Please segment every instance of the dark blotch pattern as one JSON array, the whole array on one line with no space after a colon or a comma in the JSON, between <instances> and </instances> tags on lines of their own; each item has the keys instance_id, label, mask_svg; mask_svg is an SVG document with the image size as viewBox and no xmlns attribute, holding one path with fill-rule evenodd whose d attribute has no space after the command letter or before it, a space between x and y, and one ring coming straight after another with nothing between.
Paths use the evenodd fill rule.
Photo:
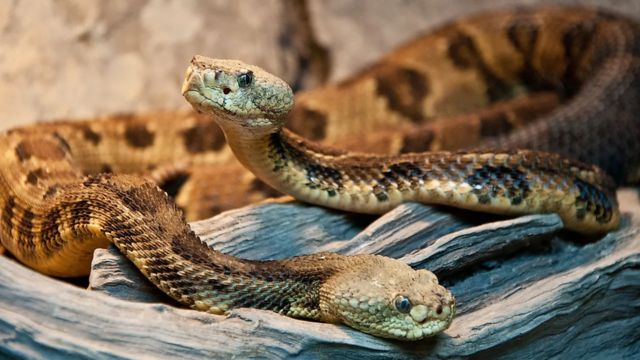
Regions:
<instances>
[{"instance_id":1,"label":"dark blotch pattern","mask_svg":"<svg viewBox=\"0 0 640 360\"><path fill-rule=\"evenodd\" d=\"M589 58L585 55L590 51L597 29L597 25L594 21L588 20L572 25L563 36L562 40L565 51L567 64L564 79L565 92L569 95L573 95L578 91L584 80L588 75L590 64L584 62Z\"/></svg>"},{"instance_id":2,"label":"dark blotch pattern","mask_svg":"<svg viewBox=\"0 0 640 360\"><path fill-rule=\"evenodd\" d=\"M61 238L59 229L60 229L59 223L60 219L60 208L54 208L42 218L39 237L42 248L46 256L50 256L60 250L64 245L65 241Z\"/></svg>"},{"instance_id":3,"label":"dark blotch pattern","mask_svg":"<svg viewBox=\"0 0 640 360\"><path fill-rule=\"evenodd\" d=\"M22 162L27 161L31 156L31 155L27 150L26 146L24 142L21 142L16 146L15 151L17 158Z\"/></svg>"},{"instance_id":4,"label":"dark blotch pattern","mask_svg":"<svg viewBox=\"0 0 640 360\"><path fill-rule=\"evenodd\" d=\"M163 181L159 186L163 190L167 193L170 197L175 198L178 194L184 185L188 180L190 178L190 174L186 172L180 172L168 178Z\"/></svg>"},{"instance_id":5,"label":"dark blotch pattern","mask_svg":"<svg viewBox=\"0 0 640 360\"><path fill-rule=\"evenodd\" d=\"M32 234L33 232L33 219L36 217L32 210L28 209L25 209L22 215L19 219L18 225L20 228L19 237L22 244L22 248L28 253L35 251L35 246L34 242L35 238Z\"/></svg>"},{"instance_id":6,"label":"dark blotch pattern","mask_svg":"<svg viewBox=\"0 0 640 360\"><path fill-rule=\"evenodd\" d=\"M386 177L390 177L396 179L405 179L403 180L412 179L419 179L423 178L425 174L422 168L415 164L410 162L402 162L390 166L388 171L384 173Z\"/></svg>"},{"instance_id":7,"label":"dark blotch pattern","mask_svg":"<svg viewBox=\"0 0 640 360\"><path fill-rule=\"evenodd\" d=\"M90 205L90 201L86 200L78 200L66 205L69 207L70 215L69 220L71 224L71 228L76 228L80 226L89 224L92 216L92 212Z\"/></svg>"},{"instance_id":8,"label":"dark blotch pattern","mask_svg":"<svg viewBox=\"0 0 640 360\"><path fill-rule=\"evenodd\" d=\"M54 196L57 192L58 190L58 186L54 185L48 187L45 193L44 198L50 198Z\"/></svg>"},{"instance_id":9,"label":"dark blotch pattern","mask_svg":"<svg viewBox=\"0 0 640 360\"><path fill-rule=\"evenodd\" d=\"M191 128L187 129L182 133L184 145L188 152L196 154L208 151L216 151L221 149L225 144L225 139L224 134L217 124L211 120L207 122L199 123Z\"/></svg>"},{"instance_id":10,"label":"dark blotch pattern","mask_svg":"<svg viewBox=\"0 0 640 360\"><path fill-rule=\"evenodd\" d=\"M532 90L535 90L544 88L544 82L532 64L532 59L534 59L534 54L539 32L538 26L533 21L520 19L507 27L507 36L514 47L521 55L524 65L520 74L520 77L526 87Z\"/></svg>"},{"instance_id":11,"label":"dark blotch pattern","mask_svg":"<svg viewBox=\"0 0 640 360\"><path fill-rule=\"evenodd\" d=\"M511 98L513 94L511 86L495 75L484 61L482 56L475 43L472 37L462 32L457 32L449 38L448 56L456 67L466 70L472 69L476 69L485 80L488 98L491 102L495 102Z\"/></svg>"},{"instance_id":12,"label":"dark blotch pattern","mask_svg":"<svg viewBox=\"0 0 640 360\"><path fill-rule=\"evenodd\" d=\"M379 201L383 202L388 200L388 195L385 189L386 189L385 185L375 185L373 188L373 193Z\"/></svg>"},{"instance_id":13,"label":"dark blotch pattern","mask_svg":"<svg viewBox=\"0 0 640 360\"><path fill-rule=\"evenodd\" d=\"M329 196L335 196L338 190L342 188L342 175L338 170L318 164L310 164L306 167L307 177L307 186L313 189L322 189L327 191Z\"/></svg>"},{"instance_id":14,"label":"dark blotch pattern","mask_svg":"<svg viewBox=\"0 0 640 360\"><path fill-rule=\"evenodd\" d=\"M87 125L80 127L83 135L83 138L94 145L98 145L101 141L102 140L102 136L94 131Z\"/></svg>"},{"instance_id":15,"label":"dark blotch pattern","mask_svg":"<svg viewBox=\"0 0 640 360\"><path fill-rule=\"evenodd\" d=\"M146 128L145 124L131 124L126 128L125 133L125 139L129 145L135 148L145 148L152 145L156 136Z\"/></svg>"},{"instance_id":16,"label":"dark blotch pattern","mask_svg":"<svg viewBox=\"0 0 640 360\"><path fill-rule=\"evenodd\" d=\"M509 199L512 205L519 205L530 195L531 191L530 184L526 177L526 174L516 169L503 166L485 165L478 169L468 176L465 180L473 189L473 193L477 195L480 203L485 204L490 203L491 199L497 197L503 197Z\"/></svg>"},{"instance_id":17,"label":"dark blotch pattern","mask_svg":"<svg viewBox=\"0 0 640 360\"><path fill-rule=\"evenodd\" d=\"M278 172L284 168L287 164L288 158L288 151L294 151L294 149L285 145L282 139L279 134L275 133L271 135L269 153L269 157L273 162L273 171ZM293 154L293 157L301 157L302 154Z\"/></svg>"},{"instance_id":18,"label":"dark blotch pattern","mask_svg":"<svg viewBox=\"0 0 640 360\"><path fill-rule=\"evenodd\" d=\"M384 179L388 182L396 184L397 188L402 191L418 187L421 180L423 180L426 174L419 166L409 162L403 162L390 166L388 170L383 173Z\"/></svg>"},{"instance_id":19,"label":"dark blotch pattern","mask_svg":"<svg viewBox=\"0 0 640 360\"><path fill-rule=\"evenodd\" d=\"M396 188L401 191L404 191L419 186L421 180L423 180L427 174L416 164L408 162L401 162L390 166L387 170L382 173L382 177L376 180L376 184L373 188L373 193L379 201L383 202L388 200L388 189Z\"/></svg>"},{"instance_id":20,"label":"dark blotch pattern","mask_svg":"<svg viewBox=\"0 0 640 360\"><path fill-rule=\"evenodd\" d=\"M64 153L70 154L71 152L71 148L67 140L61 135L57 132L54 132L53 135L54 138L59 142L60 146Z\"/></svg>"},{"instance_id":21,"label":"dark blotch pattern","mask_svg":"<svg viewBox=\"0 0 640 360\"><path fill-rule=\"evenodd\" d=\"M389 68L381 68L379 73L375 76L376 84L376 93L388 100L388 105L391 110L399 113L416 123L421 123L425 118L422 109L422 102L429 93L430 89L428 80L425 74L421 73L416 70L409 68L387 67Z\"/></svg>"},{"instance_id":22,"label":"dark blotch pattern","mask_svg":"<svg viewBox=\"0 0 640 360\"><path fill-rule=\"evenodd\" d=\"M70 151L68 143L55 132L52 140L50 136L44 137L36 137L30 138L28 137L22 140L15 148L16 155L21 162L29 160L32 156L42 160L52 160L54 161L63 159Z\"/></svg>"},{"instance_id":23,"label":"dark blotch pattern","mask_svg":"<svg viewBox=\"0 0 640 360\"><path fill-rule=\"evenodd\" d=\"M41 168L39 168L28 172L27 176L26 177L26 182L31 185L37 185L39 179L44 175L44 170Z\"/></svg>"},{"instance_id":24,"label":"dark blotch pattern","mask_svg":"<svg viewBox=\"0 0 640 360\"><path fill-rule=\"evenodd\" d=\"M287 122L287 127L296 133L304 137L315 141L324 139L326 137L327 115L323 112L301 106L296 106L289 114Z\"/></svg>"},{"instance_id":25,"label":"dark blotch pattern","mask_svg":"<svg viewBox=\"0 0 640 360\"><path fill-rule=\"evenodd\" d=\"M103 173L113 173L113 171L112 167L108 164L103 164L101 167L100 172Z\"/></svg>"},{"instance_id":26,"label":"dark blotch pattern","mask_svg":"<svg viewBox=\"0 0 640 360\"><path fill-rule=\"evenodd\" d=\"M9 197L6 201L2 213L2 221L4 225L4 226L9 232L11 228L12 230L12 220L14 213L14 209L16 205L14 197Z\"/></svg>"},{"instance_id":27,"label":"dark blotch pattern","mask_svg":"<svg viewBox=\"0 0 640 360\"><path fill-rule=\"evenodd\" d=\"M581 220L584 219L587 213L593 213L597 222L606 223L610 221L613 215L614 204L611 203L610 198L606 193L593 185L576 178L573 182L575 187L577 187L579 194L576 198L576 217Z\"/></svg>"},{"instance_id":28,"label":"dark blotch pattern","mask_svg":"<svg viewBox=\"0 0 640 360\"><path fill-rule=\"evenodd\" d=\"M449 39L449 44L447 52L448 56L456 67L463 69L470 69L476 65L480 55L475 43L471 37L462 33L457 33Z\"/></svg>"}]
</instances>

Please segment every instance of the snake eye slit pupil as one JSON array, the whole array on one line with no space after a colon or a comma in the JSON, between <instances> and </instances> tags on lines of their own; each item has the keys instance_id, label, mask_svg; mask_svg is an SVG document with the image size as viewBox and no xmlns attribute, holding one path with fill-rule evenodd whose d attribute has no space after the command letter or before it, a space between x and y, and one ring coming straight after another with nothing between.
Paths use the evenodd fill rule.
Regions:
<instances>
[{"instance_id":1,"label":"snake eye slit pupil","mask_svg":"<svg viewBox=\"0 0 640 360\"><path fill-rule=\"evenodd\" d=\"M252 71L248 71L241 74L237 77L238 84L240 88L244 88L248 87L252 84L253 78L253 73Z\"/></svg>"},{"instance_id":2,"label":"snake eye slit pupil","mask_svg":"<svg viewBox=\"0 0 640 360\"><path fill-rule=\"evenodd\" d=\"M400 295L398 296L397 296L394 302L394 304L397 310L402 313L408 313L411 309L411 303L410 301L407 297Z\"/></svg>"}]
</instances>

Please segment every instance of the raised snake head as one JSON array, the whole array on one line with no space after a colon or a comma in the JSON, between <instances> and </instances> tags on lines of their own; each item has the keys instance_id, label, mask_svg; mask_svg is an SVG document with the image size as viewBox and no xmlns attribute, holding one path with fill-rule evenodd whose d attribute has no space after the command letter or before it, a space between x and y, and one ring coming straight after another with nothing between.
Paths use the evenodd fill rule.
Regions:
<instances>
[{"instance_id":1,"label":"raised snake head","mask_svg":"<svg viewBox=\"0 0 640 360\"><path fill-rule=\"evenodd\" d=\"M362 255L350 257L351 261L344 270L338 272L322 285L320 307L325 321L340 322L367 333L382 337L411 341L434 335L448 328L455 314L455 299L448 290L439 284L435 274L423 269L415 270L401 261L376 255Z\"/></svg>"},{"instance_id":2,"label":"raised snake head","mask_svg":"<svg viewBox=\"0 0 640 360\"><path fill-rule=\"evenodd\" d=\"M226 132L240 128L254 132L275 132L281 128L294 103L294 95L288 84L276 76L272 75L258 67L235 60L212 59L197 55L192 60L186 74L182 89L183 96L190 102L197 111L211 114Z\"/></svg>"}]
</instances>

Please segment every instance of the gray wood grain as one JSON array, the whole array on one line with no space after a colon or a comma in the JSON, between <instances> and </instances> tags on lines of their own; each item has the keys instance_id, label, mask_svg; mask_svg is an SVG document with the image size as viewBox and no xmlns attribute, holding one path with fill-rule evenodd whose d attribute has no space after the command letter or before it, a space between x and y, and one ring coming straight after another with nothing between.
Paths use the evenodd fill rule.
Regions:
<instances>
[{"instance_id":1,"label":"gray wood grain","mask_svg":"<svg viewBox=\"0 0 640 360\"><path fill-rule=\"evenodd\" d=\"M473 222L452 220L453 233L432 239L428 224L441 224L445 210L409 204L367 225L368 219L298 204L267 204L243 208L194 225L197 232L221 250L260 258L288 256L333 246L341 252L384 251L396 252L390 239L396 239L400 247L413 250L401 259L419 267L426 266L441 273L441 280L451 288L458 300L459 314L450 328L438 337L415 343L401 343L375 338L342 326L291 319L266 311L239 308L228 316L217 316L157 303L144 303L121 300L164 301L165 297L149 287L137 271L115 251L96 251L90 291L37 274L5 257L0 257L0 357L17 357L43 359L68 358L253 358L322 357L339 356L343 358L429 357L438 358L478 356L508 358L591 357L595 354L618 358L635 355L639 352L640 300L640 204L636 191L620 191L620 202L625 215L621 229L602 238L585 243L558 231L560 224L555 215L528 216L473 226ZM425 217L404 221L411 214ZM345 245L350 241L357 242L357 246Z\"/></svg>"},{"instance_id":2,"label":"gray wood grain","mask_svg":"<svg viewBox=\"0 0 640 360\"><path fill-rule=\"evenodd\" d=\"M144 279L116 252L98 251L94 260L91 292L38 274L4 257L0 258L0 356L49 359L64 358L268 358L317 357L363 358L465 357L502 358L591 358L595 355L621 358L635 356L640 350L640 219L640 202L636 191L619 192L621 207L625 213L622 228L602 238L585 242L576 236L558 232L560 222L555 215L521 217L510 220L503 219L480 225L463 220L453 225L453 233L432 238L428 235L442 231L427 228L440 224L443 209L432 209L415 204L409 204L367 225L369 220L298 204L267 204L243 208L194 225L197 232L223 251L260 258L277 258L333 247L342 252L378 252L401 253L389 239L397 238L400 249L411 249L402 259L416 266L426 266L440 273L441 280L451 288L458 300L459 314L450 328L438 337L415 343L401 343L375 338L342 326L290 319L267 311L240 308L225 318L163 304L126 301L116 297L146 301L164 301L165 297L152 298L146 285L139 289L131 284L144 284ZM425 217L406 222L407 212Z\"/></svg>"}]
</instances>

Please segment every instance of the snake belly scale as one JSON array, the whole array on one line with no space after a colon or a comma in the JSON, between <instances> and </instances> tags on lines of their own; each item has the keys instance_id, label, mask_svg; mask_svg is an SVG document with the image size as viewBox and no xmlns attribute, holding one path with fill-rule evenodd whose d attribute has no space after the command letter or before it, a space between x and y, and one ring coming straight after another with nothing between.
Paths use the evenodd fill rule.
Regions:
<instances>
[{"instance_id":1,"label":"snake belly scale","mask_svg":"<svg viewBox=\"0 0 640 360\"><path fill-rule=\"evenodd\" d=\"M466 19L435 32L426 42L449 41L448 56L470 81L491 85L490 98L499 100L528 86L555 84L571 92L575 86L581 89L577 96L538 123L481 144L477 150L402 154L391 156L359 154L321 146L283 129L284 122L303 114L320 114L310 109L323 103L329 113L335 103L336 119L348 119L351 113L371 113L365 107L381 109L377 101L387 91L389 115L401 113L418 122L425 107L434 110L433 99L422 104L418 101L405 102L411 95L441 86L431 72L430 86L417 80L424 70L412 55L415 45L401 49L351 81L304 95L296 112L290 86L259 68L237 61L195 57L187 72L182 94L202 116L191 118L184 124L165 125L160 121L127 119L76 124L57 123L12 130L0 134L0 234L3 246L25 265L54 276L86 275L93 250L113 242L154 285L188 307L220 314L238 306L272 310L288 316L341 323L377 336L413 341L441 332L449 326L455 313L455 299L428 270L414 270L399 261L375 255L346 256L324 253L273 261L246 261L207 248L190 229L176 204L153 181L186 167L219 160L224 142L209 125L218 122L235 156L264 182L303 201L350 211L379 214L404 201L420 201L504 214L557 212L570 230L586 233L601 233L617 228L620 216L615 197L615 184L637 180L639 121L633 115L638 103L640 71L638 29L633 22L595 12L552 9L497 13ZM476 61L479 53L487 59L501 59L490 47L492 43L518 54L521 66L496 72L496 63ZM391 73L405 80L413 92L397 93L387 84ZM576 72L545 65L560 52ZM502 35L475 42L469 33L485 28ZM597 141L584 131L584 125L601 133L608 128L616 130L617 138L607 133ZM339 105L343 100L352 103L356 94L362 95L364 109ZM547 32L537 23L562 24ZM163 169L161 162L178 164ZM578 158L573 161L552 152ZM152 172L151 179L139 175ZM403 71L390 72L394 65ZM374 93L372 102L363 101Z\"/></svg>"}]
</instances>

